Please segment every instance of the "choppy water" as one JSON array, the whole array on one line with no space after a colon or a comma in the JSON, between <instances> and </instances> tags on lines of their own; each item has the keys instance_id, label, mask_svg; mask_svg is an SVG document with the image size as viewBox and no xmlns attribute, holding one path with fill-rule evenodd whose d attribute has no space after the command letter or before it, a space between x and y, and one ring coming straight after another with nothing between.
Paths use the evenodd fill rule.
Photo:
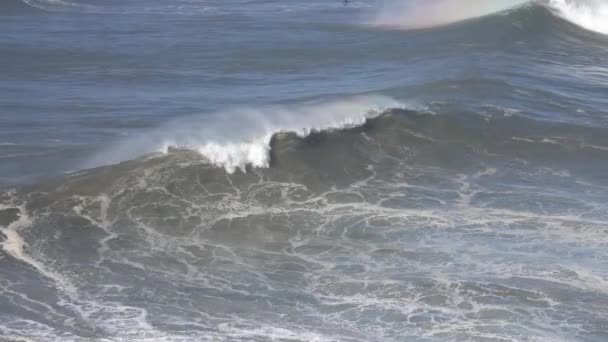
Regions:
<instances>
[{"instance_id":1,"label":"choppy water","mask_svg":"<svg viewBox=\"0 0 608 342\"><path fill-rule=\"evenodd\" d=\"M4 0L0 5L0 198L0 341L604 341L608 340L608 8L603 1L513 1L441 0L433 2L327 1L199 1L191 0L115 1Z\"/></svg>"}]
</instances>

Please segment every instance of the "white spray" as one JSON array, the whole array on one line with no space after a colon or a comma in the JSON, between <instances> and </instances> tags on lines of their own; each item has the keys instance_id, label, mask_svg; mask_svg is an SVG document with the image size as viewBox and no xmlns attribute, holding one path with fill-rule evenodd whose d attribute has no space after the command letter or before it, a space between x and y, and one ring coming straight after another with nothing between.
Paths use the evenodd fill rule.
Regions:
<instances>
[{"instance_id":1,"label":"white spray","mask_svg":"<svg viewBox=\"0 0 608 342\"><path fill-rule=\"evenodd\" d=\"M548 5L552 8L556 10L561 17L577 25L589 30L604 34L608 34L608 1L604 0L547 0Z\"/></svg>"}]
</instances>

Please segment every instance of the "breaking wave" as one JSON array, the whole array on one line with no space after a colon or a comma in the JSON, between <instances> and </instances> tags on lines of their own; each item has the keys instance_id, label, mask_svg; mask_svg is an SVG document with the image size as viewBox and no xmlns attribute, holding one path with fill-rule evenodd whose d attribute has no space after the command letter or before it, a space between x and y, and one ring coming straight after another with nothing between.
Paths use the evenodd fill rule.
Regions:
<instances>
[{"instance_id":1,"label":"breaking wave","mask_svg":"<svg viewBox=\"0 0 608 342\"><path fill-rule=\"evenodd\" d=\"M468 0L400 1L388 1L378 12L370 22L373 26L380 26L407 29L420 29L446 25L501 12L524 6L543 6L550 9L555 15L583 28L600 33L608 34L608 3L602 0L539 0L535 1L525 0Z\"/></svg>"},{"instance_id":2,"label":"breaking wave","mask_svg":"<svg viewBox=\"0 0 608 342\"><path fill-rule=\"evenodd\" d=\"M396 27L408 29L412 29L425 28L444 25L490 14L505 10L528 2L524 0L493 1L481 0L446 0L424 1L397 1L388 1L380 10L376 17L371 21L372 25Z\"/></svg>"},{"instance_id":3,"label":"breaking wave","mask_svg":"<svg viewBox=\"0 0 608 342\"><path fill-rule=\"evenodd\" d=\"M114 163L134 158L152 152L166 153L173 149L186 149L198 152L216 166L223 167L230 173L238 169L245 171L247 166L260 167L268 167L270 162L270 143L274 135L283 132L292 132L303 138L313 132L337 130L363 125L367 119L377 116L387 109L402 107L401 103L391 98L382 96L360 96L341 100L290 107L284 106L272 106L261 108L244 108L192 117L173 122L155 131L131 140L125 141L96 157L87 167Z\"/></svg>"}]
</instances>

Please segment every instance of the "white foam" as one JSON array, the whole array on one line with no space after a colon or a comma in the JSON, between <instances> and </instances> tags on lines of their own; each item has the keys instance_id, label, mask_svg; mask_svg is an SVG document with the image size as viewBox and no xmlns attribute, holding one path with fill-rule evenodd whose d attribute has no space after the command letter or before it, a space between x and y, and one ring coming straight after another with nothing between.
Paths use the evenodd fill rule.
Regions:
<instances>
[{"instance_id":1,"label":"white foam","mask_svg":"<svg viewBox=\"0 0 608 342\"><path fill-rule=\"evenodd\" d=\"M244 171L248 165L255 167L267 167L269 163L270 141L273 135L280 132L292 132L302 137L317 131L339 130L364 124L367 119L377 116L387 109L404 106L397 101L385 96L359 96L339 100L319 103L311 103L292 106L272 106L256 108L243 108L185 118L171 123L158 130L141 137L125 141L93 160L88 166L114 163L130 159L152 152L166 152L171 148L183 148L197 151L212 163L231 173L238 169Z\"/></svg>"},{"instance_id":2,"label":"white foam","mask_svg":"<svg viewBox=\"0 0 608 342\"><path fill-rule=\"evenodd\" d=\"M257 141L246 143L238 143L218 144L213 142L205 144L196 148L198 152L205 156L211 162L216 165L224 167L229 172L234 172L237 167L244 171L247 164L256 167L268 167L269 164L270 136L265 136Z\"/></svg>"},{"instance_id":3,"label":"white foam","mask_svg":"<svg viewBox=\"0 0 608 342\"><path fill-rule=\"evenodd\" d=\"M0 210L9 209L19 209L20 213L18 219L10 224L6 227L0 227L0 231L7 237L0 245L4 249L6 253L18 259L23 260L28 257L26 257L23 250L25 245L24 241L17 231L21 227L27 226L31 225L31 221L29 217L21 212L20 208L16 208L4 205L0 205Z\"/></svg>"},{"instance_id":4,"label":"white foam","mask_svg":"<svg viewBox=\"0 0 608 342\"><path fill-rule=\"evenodd\" d=\"M550 7L556 10L561 17L579 26L589 30L604 34L608 34L608 1L602 0L547 0Z\"/></svg>"},{"instance_id":5,"label":"white foam","mask_svg":"<svg viewBox=\"0 0 608 342\"><path fill-rule=\"evenodd\" d=\"M5 227L0 226L0 231L7 237L4 241L0 243L0 247L9 255L16 259L29 265L46 278L50 279L61 289L71 294L75 292L75 288L65 279L62 276L46 267L45 265L28 254L25 250L27 244L23 238L19 233L20 230L28 228L32 225L32 219L28 216L24 206L12 207L0 205L0 209L15 208L19 210L19 218Z\"/></svg>"}]
</instances>

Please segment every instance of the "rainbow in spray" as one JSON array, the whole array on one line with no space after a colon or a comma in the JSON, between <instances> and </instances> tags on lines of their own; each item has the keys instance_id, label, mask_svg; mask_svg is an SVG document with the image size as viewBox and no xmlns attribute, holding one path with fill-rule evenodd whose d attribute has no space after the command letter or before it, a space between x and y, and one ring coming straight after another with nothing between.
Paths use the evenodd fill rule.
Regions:
<instances>
[{"instance_id":1,"label":"rainbow in spray","mask_svg":"<svg viewBox=\"0 0 608 342\"><path fill-rule=\"evenodd\" d=\"M414 0L412 1L395 0L386 2L375 18L371 21L372 25L395 27L410 29L425 28L444 25L456 22L486 15L519 6L528 2L524 0L504 0L498 1L476 0L445 0L423 1Z\"/></svg>"}]
</instances>

